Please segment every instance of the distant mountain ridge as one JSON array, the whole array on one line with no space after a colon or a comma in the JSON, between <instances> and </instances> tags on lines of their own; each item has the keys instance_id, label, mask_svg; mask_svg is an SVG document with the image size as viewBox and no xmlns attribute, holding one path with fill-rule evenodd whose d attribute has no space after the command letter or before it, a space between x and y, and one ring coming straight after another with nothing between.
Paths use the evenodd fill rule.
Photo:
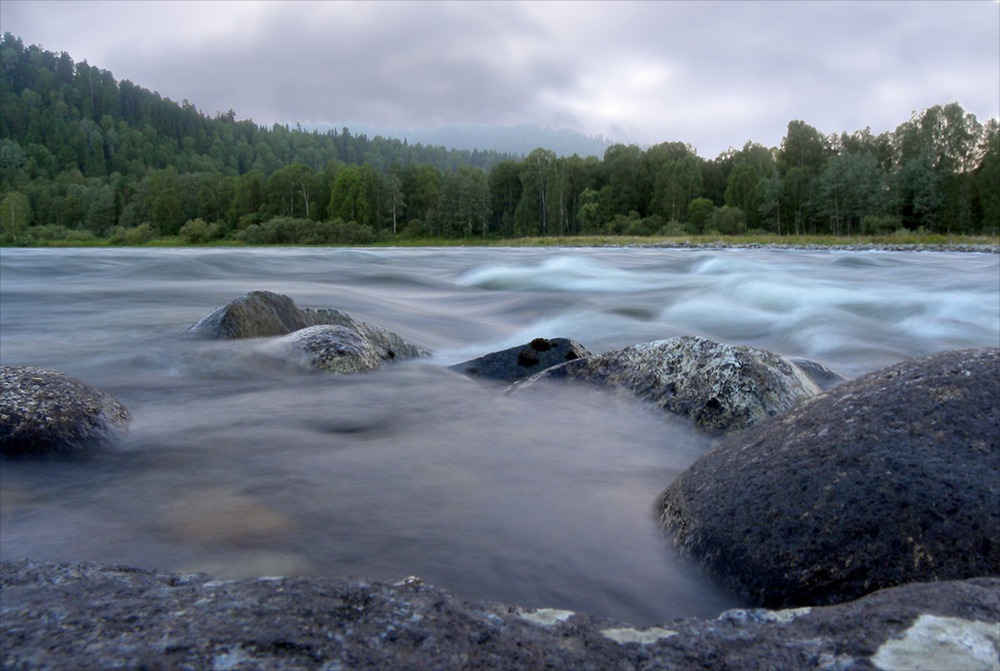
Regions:
<instances>
[{"instance_id":1,"label":"distant mountain ridge","mask_svg":"<svg viewBox=\"0 0 1000 671\"><path fill-rule=\"evenodd\" d=\"M448 149L465 150L494 151L524 156L539 147L551 150L561 157L573 155L603 157L605 150L617 142L601 135L591 136L569 129L554 129L535 124L499 125L471 123L454 123L425 128L388 126L355 121L334 123L298 123L304 129L325 132L346 127L353 135L364 134L370 138L376 136L432 146L441 146Z\"/></svg>"}]
</instances>

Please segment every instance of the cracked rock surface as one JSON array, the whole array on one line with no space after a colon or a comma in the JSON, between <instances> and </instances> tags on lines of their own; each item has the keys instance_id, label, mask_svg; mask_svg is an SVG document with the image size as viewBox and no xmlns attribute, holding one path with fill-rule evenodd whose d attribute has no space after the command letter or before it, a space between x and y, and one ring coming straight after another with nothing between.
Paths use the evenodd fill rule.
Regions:
<instances>
[{"instance_id":1,"label":"cracked rock surface","mask_svg":"<svg viewBox=\"0 0 1000 671\"><path fill-rule=\"evenodd\" d=\"M327 670L332 669L545 669L606 670L707 669L751 671L757 669L903 669L932 655L939 668L995 669L1000 648L1000 578L906 585L882 591L843 605L789 610L733 610L709 620L690 618L645 628L557 608L527 609L501 604L468 602L411 577L396 583L316 578L265 578L223 582L204 574L178 574L91 563L53 564L25 560L0 563L0 665L7 670L54 670L90 668Z\"/></svg>"}]
</instances>

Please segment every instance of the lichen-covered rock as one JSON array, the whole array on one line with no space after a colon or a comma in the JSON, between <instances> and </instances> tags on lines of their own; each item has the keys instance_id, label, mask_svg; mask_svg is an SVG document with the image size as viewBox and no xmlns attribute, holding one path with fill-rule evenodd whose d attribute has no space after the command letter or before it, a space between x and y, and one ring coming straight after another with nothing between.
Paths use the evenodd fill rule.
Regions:
<instances>
[{"instance_id":1,"label":"lichen-covered rock","mask_svg":"<svg viewBox=\"0 0 1000 671\"><path fill-rule=\"evenodd\" d=\"M381 366L384 360L374 346L357 331L343 326L321 325L301 329L267 343L261 348L265 353L282 358L308 370L329 372L340 374L350 374L378 370ZM385 360L391 359L386 355Z\"/></svg>"},{"instance_id":2,"label":"lichen-covered rock","mask_svg":"<svg viewBox=\"0 0 1000 671\"><path fill-rule=\"evenodd\" d=\"M576 379L625 390L666 410L692 419L696 425L706 430L726 432L746 428L784 411L802 400L819 393L820 389L799 367L783 356L753 347L722 344L698 337L686 336L635 345L563 364L546 370L529 380L529 385L544 379Z\"/></svg>"},{"instance_id":3,"label":"lichen-covered rock","mask_svg":"<svg viewBox=\"0 0 1000 671\"><path fill-rule=\"evenodd\" d=\"M511 382L529 377L555 365L590 356L590 352L576 340L562 338L536 338L529 343L493 353L449 367L453 370L475 377Z\"/></svg>"},{"instance_id":4,"label":"lichen-covered rock","mask_svg":"<svg viewBox=\"0 0 1000 671\"><path fill-rule=\"evenodd\" d=\"M356 319L346 312L333 309L301 309L287 296L265 291L254 291L234 300L225 306L216 309L189 327L188 332L209 337L237 339L287 336L311 327L326 326L344 329L313 330L288 339L284 344L271 349L275 351L284 347L290 352L298 354L305 353L305 360L316 361L318 369L340 372L354 372L348 364L333 361L344 357L328 356L342 345L336 344L339 339L345 349L366 349L365 360L369 359L367 350L372 350L379 361L384 362L428 356L427 352L406 341L398 334ZM359 365L358 370L371 370L374 368ZM356 337L348 335L345 330L353 331Z\"/></svg>"},{"instance_id":5,"label":"lichen-covered rock","mask_svg":"<svg viewBox=\"0 0 1000 671\"><path fill-rule=\"evenodd\" d=\"M994 669L1000 652L1000 578L919 584L884 590L846 605L788 610L732 610L715 619L688 618L645 628L568 610L469 602L410 577L394 584L321 578L266 578L224 581L202 574L177 574L94 564L50 564L20 561L0 563L0 665L3 669L40 671L91 668L318 670L343 669L392 671L401 669L620 670L714 669L748 671L778 669Z\"/></svg>"},{"instance_id":6,"label":"lichen-covered rock","mask_svg":"<svg viewBox=\"0 0 1000 671\"><path fill-rule=\"evenodd\" d=\"M903 583L1000 575L1000 349L954 351L905 362L862 376L802 403L776 419L732 437L701 458L668 487L656 503L661 524L684 554L693 555L710 574L754 603L770 607L835 603L855 598L874 590Z\"/></svg>"},{"instance_id":7,"label":"lichen-covered rock","mask_svg":"<svg viewBox=\"0 0 1000 671\"><path fill-rule=\"evenodd\" d=\"M127 431L131 416L126 407L108 394L62 372L43 368L16 366L2 366L0 370L0 455L9 457L54 454L82 454L92 449L112 443Z\"/></svg>"}]
</instances>

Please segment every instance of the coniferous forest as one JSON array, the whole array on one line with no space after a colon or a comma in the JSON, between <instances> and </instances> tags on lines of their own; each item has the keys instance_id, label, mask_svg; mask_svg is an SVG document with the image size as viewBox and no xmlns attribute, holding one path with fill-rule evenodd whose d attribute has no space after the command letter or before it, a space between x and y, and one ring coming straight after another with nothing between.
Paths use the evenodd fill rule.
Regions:
<instances>
[{"instance_id":1,"label":"coniferous forest","mask_svg":"<svg viewBox=\"0 0 1000 671\"><path fill-rule=\"evenodd\" d=\"M54 241L142 244L158 237L175 237L189 244L225 240L250 244L362 244L391 240L585 235L796 234L860 235L901 231L996 235L1000 227L1000 125L995 118L982 123L955 102L917 112L892 131L875 135L869 129L826 135L802 120L790 121L781 144L773 149L751 141L709 160L680 140L644 147L617 144L599 157L560 156L542 147L524 156L488 151L452 150L338 130L320 132L237 119L234 110L209 116L187 101L178 103L62 53L49 52L6 33L0 42L0 236L2 244L43 244Z\"/></svg>"}]
</instances>

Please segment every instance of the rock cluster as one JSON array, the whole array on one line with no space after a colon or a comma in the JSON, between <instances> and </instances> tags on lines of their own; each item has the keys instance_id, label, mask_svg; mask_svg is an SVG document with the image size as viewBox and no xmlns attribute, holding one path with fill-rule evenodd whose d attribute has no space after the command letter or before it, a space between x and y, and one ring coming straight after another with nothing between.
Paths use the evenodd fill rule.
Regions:
<instances>
[{"instance_id":1,"label":"rock cluster","mask_svg":"<svg viewBox=\"0 0 1000 671\"><path fill-rule=\"evenodd\" d=\"M788 610L733 610L708 620L690 618L644 628L570 611L467 602L412 577L393 584L366 581L311 578L265 578L225 582L203 574L176 574L97 564L51 564L21 561L0 563L0 664L4 669L40 671L91 668L204 669L380 669L630 670L703 669L981 669L995 668L1000 647L999 578L919 584L881 591L846 605Z\"/></svg>"},{"instance_id":2,"label":"rock cluster","mask_svg":"<svg viewBox=\"0 0 1000 671\"><path fill-rule=\"evenodd\" d=\"M348 313L333 309L300 309L290 297L266 291L253 291L210 313L188 328L189 333L215 338L239 339L284 336L275 344L264 349L283 352L298 363L329 372L351 373L378 369L383 362L427 356L427 352L406 341L398 334L356 319Z\"/></svg>"},{"instance_id":3,"label":"rock cluster","mask_svg":"<svg viewBox=\"0 0 1000 671\"><path fill-rule=\"evenodd\" d=\"M0 366L0 456L11 457L53 454L73 455L86 453L92 449L112 443L127 431L131 417L126 407L108 394L62 372L43 368L16 366Z\"/></svg>"},{"instance_id":4,"label":"rock cluster","mask_svg":"<svg viewBox=\"0 0 1000 671\"><path fill-rule=\"evenodd\" d=\"M679 337L635 345L603 354L575 360L543 371L530 380L529 385L541 380L571 379L584 381L623 390L666 410L692 419L702 429L725 432L742 429L759 423L818 393L820 389L804 370L785 357L758 348L722 344L698 337Z\"/></svg>"},{"instance_id":5,"label":"rock cluster","mask_svg":"<svg viewBox=\"0 0 1000 671\"><path fill-rule=\"evenodd\" d=\"M0 664L6 669L127 668L409 669L413 668L522 669L814 668L819 669L1000 668L1000 349L956 351L904 362L850 381L812 361L793 360L759 349L682 336L593 355L573 339L540 339L451 367L467 375L533 387L555 380L581 381L617 389L728 437L669 485L654 504L659 523L681 553L691 556L717 581L755 605L793 610L731 610L715 620L684 620L646 629L569 611L467 603L412 578L392 586L373 582L291 578L234 581L92 564L46 564L27 561L0 564ZM257 338L259 351L310 370L347 374L376 370L387 362L428 354L397 335L336 310L299 309L288 296L254 291L209 314L188 330L213 338ZM112 397L56 370L4 366L0 371L0 456L83 452L114 440L128 428L129 411ZM288 523L239 499L222 495L168 510L170 528L187 535L203 533L201 509L225 504L257 533L279 533Z\"/></svg>"},{"instance_id":6,"label":"rock cluster","mask_svg":"<svg viewBox=\"0 0 1000 671\"><path fill-rule=\"evenodd\" d=\"M684 553L694 556L711 575L752 602L769 607L836 603L902 583L1000 575L1000 349L981 349L949 352L902 363L868 374L802 403L775 419L732 437L701 458L668 487L656 503L661 524Z\"/></svg>"}]
</instances>

